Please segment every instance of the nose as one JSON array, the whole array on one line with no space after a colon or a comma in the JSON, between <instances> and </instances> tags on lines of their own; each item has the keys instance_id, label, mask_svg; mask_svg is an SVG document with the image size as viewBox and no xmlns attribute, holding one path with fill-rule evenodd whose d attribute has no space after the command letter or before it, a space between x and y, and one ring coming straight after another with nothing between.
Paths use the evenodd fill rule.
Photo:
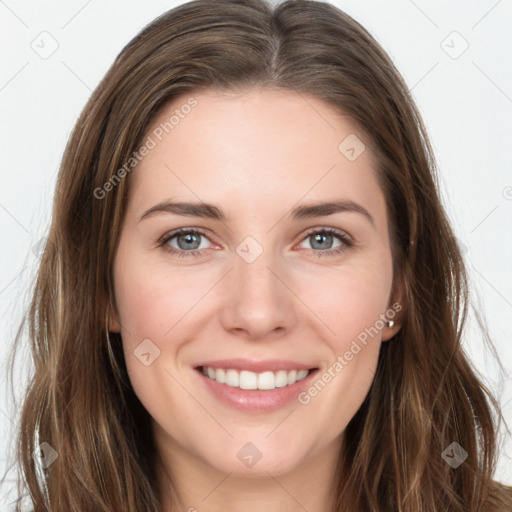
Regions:
<instances>
[{"instance_id":1,"label":"nose","mask_svg":"<svg viewBox=\"0 0 512 512\"><path fill-rule=\"evenodd\" d=\"M286 269L273 257L271 250L265 250L253 261L236 256L233 269L223 281L222 297L224 306L221 313L221 321L224 328L238 335L242 333L249 339L260 340L273 336L282 335L293 327L296 321L297 306L301 303L289 286Z\"/></svg>"}]
</instances>

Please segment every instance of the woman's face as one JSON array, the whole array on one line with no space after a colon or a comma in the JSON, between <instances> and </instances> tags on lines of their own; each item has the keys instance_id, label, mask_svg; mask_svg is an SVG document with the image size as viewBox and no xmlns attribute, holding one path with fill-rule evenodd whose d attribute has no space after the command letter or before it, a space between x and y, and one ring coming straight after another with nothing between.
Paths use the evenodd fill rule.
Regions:
<instances>
[{"instance_id":1,"label":"woman's face","mask_svg":"<svg viewBox=\"0 0 512 512\"><path fill-rule=\"evenodd\" d=\"M396 334L399 324L389 328L382 319L393 318L401 306L392 294L392 261L384 196L376 181L374 158L362 135L348 117L337 114L332 107L311 96L268 89L252 89L237 95L210 90L175 98L154 120L138 156L140 162L130 176L131 190L114 266L115 293L118 315L111 318L111 330L121 331L127 367L134 391L151 416L157 445L167 458L228 472L254 475L281 474L320 457L337 457L345 428L362 403L374 378L381 342ZM338 207L310 208L323 203L338 203ZM214 380L202 373L206 366ZM297 382L306 372L300 370L316 369Z\"/></svg>"}]
</instances>

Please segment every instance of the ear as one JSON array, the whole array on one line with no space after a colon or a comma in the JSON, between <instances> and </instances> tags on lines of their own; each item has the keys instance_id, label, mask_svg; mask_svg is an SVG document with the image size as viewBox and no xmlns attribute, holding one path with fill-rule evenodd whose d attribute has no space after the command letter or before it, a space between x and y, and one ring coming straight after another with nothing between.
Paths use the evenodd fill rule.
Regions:
<instances>
[{"instance_id":1,"label":"ear","mask_svg":"<svg viewBox=\"0 0 512 512\"><path fill-rule=\"evenodd\" d=\"M391 327L386 323L382 333L382 342L387 341L394 337L398 333L402 326L404 316L406 307L405 300L405 284L402 275L399 275L394 281L386 314L387 319L393 321L393 325Z\"/></svg>"},{"instance_id":2,"label":"ear","mask_svg":"<svg viewBox=\"0 0 512 512\"><path fill-rule=\"evenodd\" d=\"M107 305L108 317L108 330L111 332L119 332L121 331L121 327L118 313L113 309L111 305Z\"/></svg>"}]
</instances>

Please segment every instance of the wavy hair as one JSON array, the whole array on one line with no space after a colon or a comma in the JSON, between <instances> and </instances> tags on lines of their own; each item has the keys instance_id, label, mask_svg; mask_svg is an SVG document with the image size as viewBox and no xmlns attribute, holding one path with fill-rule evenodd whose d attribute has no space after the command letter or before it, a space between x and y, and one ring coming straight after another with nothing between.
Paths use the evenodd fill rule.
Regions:
<instances>
[{"instance_id":1,"label":"wavy hair","mask_svg":"<svg viewBox=\"0 0 512 512\"><path fill-rule=\"evenodd\" d=\"M209 88L239 92L251 87L266 87L313 95L352 119L367 134L378 163L378 179L385 196L391 235L394 279L403 283L405 292L403 326L391 341L382 345L375 379L364 402L346 429L346 444L333 478L336 483L335 511L408 512L480 512L512 510L512 489L494 481L500 411L497 403L471 366L461 344L468 307L467 271L440 198L437 166L424 124L405 82L382 47L359 23L332 5L321 1L291 0L273 5L263 0L194 0L172 9L150 23L124 47L91 96L78 119L66 147L56 183L51 224L28 311L17 333L13 355L27 325L33 371L23 398L15 456L19 473L17 511L21 511L22 490L34 512L161 512L161 499L156 488L155 464L158 456L149 428L150 416L133 392L127 373L119 333L109 333L106 319L115 306L112 268L131 179L128 173L100 200L97 191L112 180L142 142L155 113L177 95ZM455 441L469 454L456 470L443 460L442 452ZM50 466L43 467L31 456L43 441L59 454Z\"/></svg>"}]
</instances>

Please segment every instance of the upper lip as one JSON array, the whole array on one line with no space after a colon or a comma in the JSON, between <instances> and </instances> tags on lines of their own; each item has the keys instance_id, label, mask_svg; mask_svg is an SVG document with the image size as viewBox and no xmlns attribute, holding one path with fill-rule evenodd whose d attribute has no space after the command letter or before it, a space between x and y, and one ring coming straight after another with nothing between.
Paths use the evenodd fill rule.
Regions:
<instances>
[{"instance_id":1,"label":"upper lip","mask_svg":"<svg viewBox=\"0 0 512 512\"><path fill-rule=\"evenodd\" d=\"M301 363L296 361L275 359L258 361L239 358L228 359L205 361L195 366L198 367L206 367L228 369L244 370L251 371L255 373L259 373L267 371L311 369L316 368L314 365Z\"/></svg>"}]
</instances>

